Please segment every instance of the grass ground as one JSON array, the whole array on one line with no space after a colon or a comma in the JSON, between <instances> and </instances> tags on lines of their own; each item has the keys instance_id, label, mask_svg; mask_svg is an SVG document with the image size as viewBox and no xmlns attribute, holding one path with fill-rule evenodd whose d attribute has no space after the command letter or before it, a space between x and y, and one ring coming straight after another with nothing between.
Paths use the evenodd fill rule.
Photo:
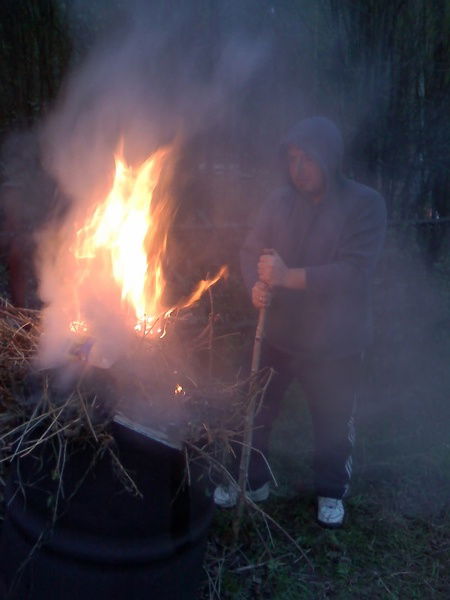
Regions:
<instances>
[{"instance_id":1,"label":"grass ground","mask_svg":"<svg viewBox=\"0 0 450 600\"><path fill-rule=\"evenodd\" d=\"M356 469L352 491L347 501L347 518L345 528L334 531L324 530L315 523L315 509L309 465L310 427L299 390L294 388L286 399L285 411L274 432L271 461L279 480L279 486L263 509L291 535L306 554L309 564L284 534L265 524L259 516L248 513L238 547L234 546L231 531L233 511L221 511L216 515L209 547L208 566L210 579L205 589L205 598L294 600L299 599L351 598L446 599L450 597L450 448L444 436L437 435L425 443L420 428L404 431L408 424L397 420L397 434L394 440L392 423L383 432L381 415L360 426L360 440L356 448Z\"/></svg>"}]
</instances>

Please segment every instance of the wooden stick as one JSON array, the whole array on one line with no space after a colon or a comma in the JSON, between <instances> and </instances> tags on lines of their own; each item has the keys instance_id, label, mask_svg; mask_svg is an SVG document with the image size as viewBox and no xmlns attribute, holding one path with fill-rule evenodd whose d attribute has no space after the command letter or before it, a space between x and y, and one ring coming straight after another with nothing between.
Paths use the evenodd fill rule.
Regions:
<instances>
[{"instance_id":1,"label":"wooden stick","mask_svg":"<svg viewBox=\"0 0 450 600\"><path fill-rule=\"evenodd\" d=\"M237 540L242 519L245 502L245 496L253 437L253 428L256 404L259 390L255 389L254 378L259 369L260 365L262 343L264 336L267 312L267 307L263 307L259 311L258 323L257 324L253 349L251 368L252 381L249 392L250 398L245 417L243 443L239 468L239 496L237 506L236 516L233 523L234 538Z\"/></svg>"},{"instance_id":2,"label":"wooden stick","mask_svg":"<svg viewBox=\"0 0 450 600\"><path fill-rule=\"evenodd\" d=\"M258 371L260 366L261 351L263 338L264 338L266 320L267 312L267 307L262 307L259 311L258 321L256 329L255 338L253 349L251 368L251 376L255 375Z\"/></svg>"}]
</instances>

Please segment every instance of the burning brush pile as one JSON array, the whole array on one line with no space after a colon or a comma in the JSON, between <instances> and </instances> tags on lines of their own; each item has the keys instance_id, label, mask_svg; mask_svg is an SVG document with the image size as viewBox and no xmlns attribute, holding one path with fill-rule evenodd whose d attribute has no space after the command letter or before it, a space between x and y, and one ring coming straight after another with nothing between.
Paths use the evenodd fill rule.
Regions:
<instances>
[{"instance_id":1,"label":"burning brush pile","mask_svg":"<svg viewBox=\"0 0 450 600\"><path fill-rule=\"evenodd\" d=\"M195 306L205 292L228 274L225 265L212 277L202 280L185 296L169 302L164 274L168 240L175 213L174 202L167 191L173 162L170 148L162 148L136 167L128 165L120 149L116 154L109 186L87 201L74 203L64 220L47 227L39 236L39 266L40 294L45 306L42 311L21 310L3 303L0 314L0 351L1 421L0 448L3 458L25 455L38 444L52 438L88 439L97 441L108 438L108 425L113 421L176 448L182 448L183 442L206 440L206 446L214 446L214 441L227 442L229 436L241 432L246 406L248 382L225 382L212 379L207 357L214 339L213 314L205 319L196 315Z\"/></svg>"}]
</instances>

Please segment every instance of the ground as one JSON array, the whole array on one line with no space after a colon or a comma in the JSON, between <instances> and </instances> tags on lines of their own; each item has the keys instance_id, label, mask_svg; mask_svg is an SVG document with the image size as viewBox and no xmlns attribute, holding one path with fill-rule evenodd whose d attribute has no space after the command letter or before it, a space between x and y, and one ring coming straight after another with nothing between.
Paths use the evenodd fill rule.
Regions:
<instances>
[{"instance_id":1,"label":"ground","mask_svg":"<svg viewBox=\"0 0 450 600\"><path fill-rule=\"evenodd\" d=\"M400 410L388 416L380 413L374 419L372 407L363 406L360 411L359 441L356 447L353 486L347 501L347 517L344 529L336 531L323 530L315 522L315 507L311 484L310 461L310 427L299 389L294 387L286 399L285 410L274 431L271 459L279 484L264 508L296 541L309 559L310 565L290 540L272 526L266 526L258 516L249 514L237 550L234 546L230 531L233 512L223 510L217 514L211 537L209 562L210 578L206 598L265 599L282 600L332 598L450 598L450 450L444 426L439 436L437 422L434 436L425 435L421 427L409 428L414 417L405 420ZM213 594L220 578L221 595ZM438 414L428 414L427 427Z\"/></svg>"}]
</instances>

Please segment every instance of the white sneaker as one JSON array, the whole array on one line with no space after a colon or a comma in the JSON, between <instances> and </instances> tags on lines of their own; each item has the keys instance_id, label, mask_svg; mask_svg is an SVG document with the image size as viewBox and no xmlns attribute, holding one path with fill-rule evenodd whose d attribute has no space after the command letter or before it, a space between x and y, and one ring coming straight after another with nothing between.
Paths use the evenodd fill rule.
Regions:
<instances>
[{"instance_id":1,"label":"white sneaker","mask_svg":"<svg viewBox=\"0 0 450 600\"><path fill-rule=\"evenodd\" d=\"M233 508L237 503L239 495L239 489L233 485L229 484L227 485L219 485L214 492L214 503L222 508ZM260 487L254 490L248 490L246 493L246 497L254 502L262 502L268 499L269 493L269 482L267 482Z\"/></svg>"},{"instance_id":2,"label":"white sneaker","mask_svg":"<svg viewBox=\"0 0 450 600\"><path fill-rule=\"evenodd\" d=\"M317 519L320 525L330 528L335 528L340 527L343 523L345 512L342 500L333 498L318 496L318 502Z\"/></svg>"}]
</instances>

